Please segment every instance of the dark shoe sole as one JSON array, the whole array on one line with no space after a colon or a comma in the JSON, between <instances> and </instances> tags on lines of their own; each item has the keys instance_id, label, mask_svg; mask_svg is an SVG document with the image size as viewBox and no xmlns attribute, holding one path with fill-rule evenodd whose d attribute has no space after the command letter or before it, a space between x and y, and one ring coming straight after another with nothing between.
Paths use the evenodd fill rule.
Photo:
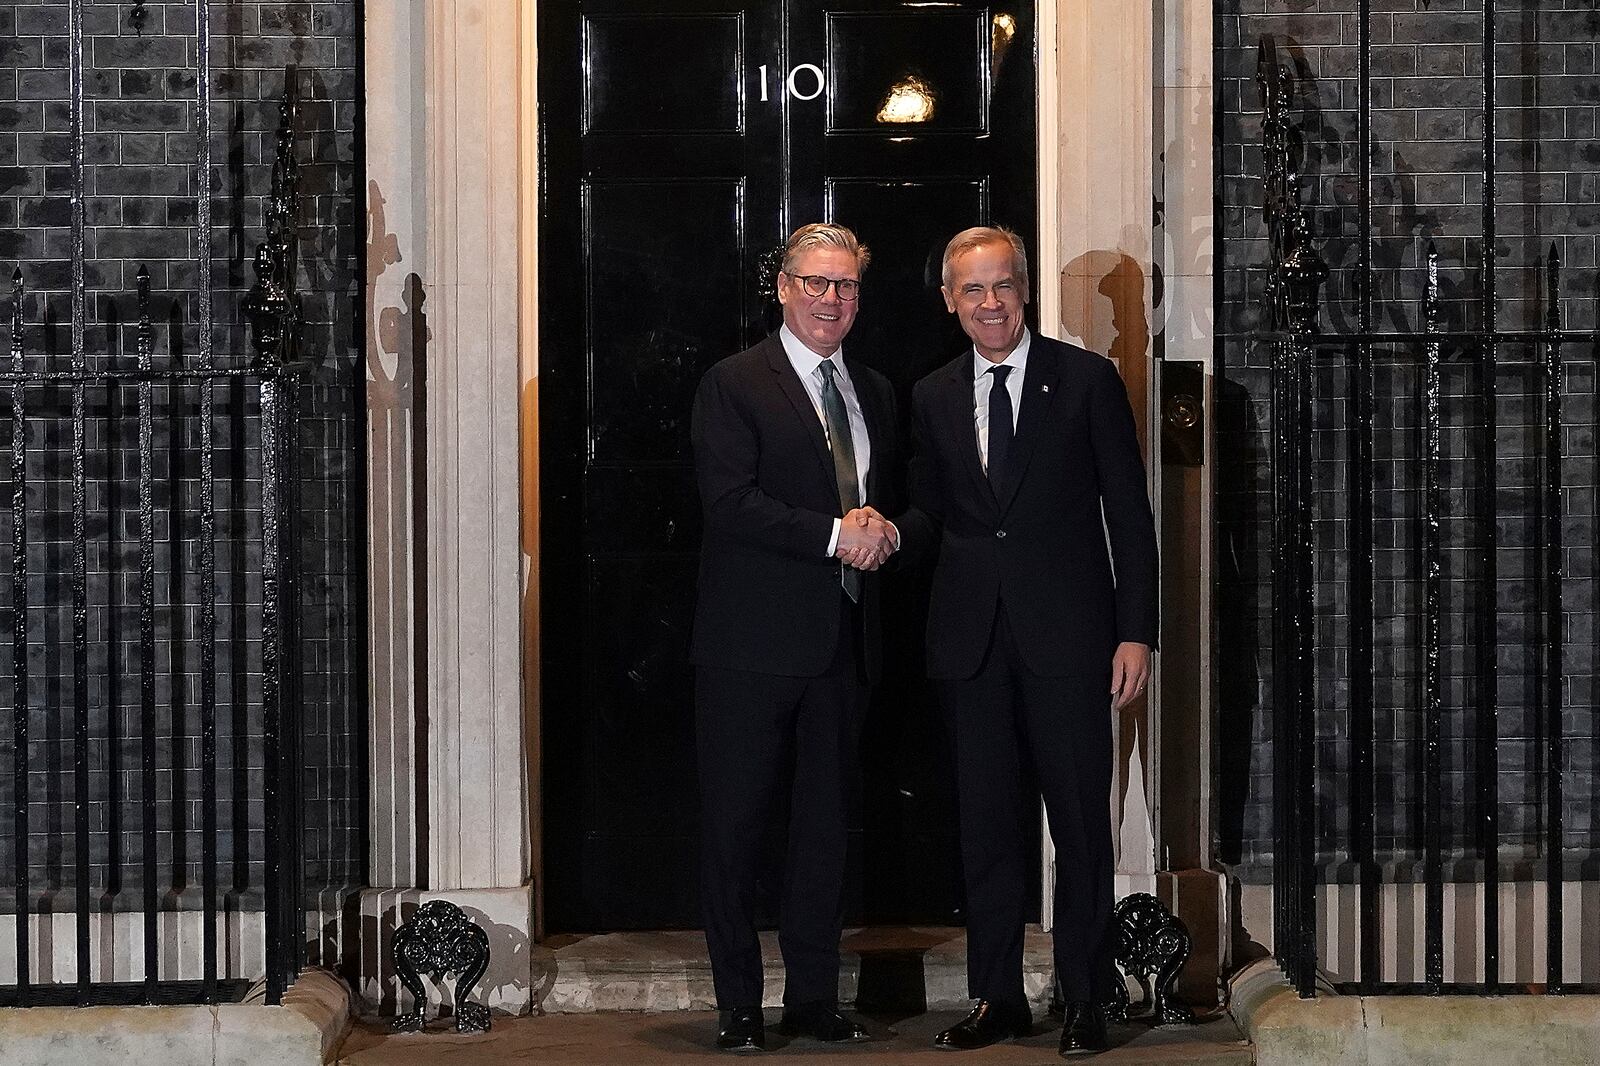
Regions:
<instances>
[{"instance_id":1,"label":"dark shoe sole","mask_svg":"<svg viewBox=\"0 0 1600 1066\"><path fill-rule=\"evenodd\" d=\"M951 1052L964 1052L977 1051L1000 1044L1022 1039L1033 1035L1031 1031L1026 1032L1016 1032L988 1043L971 1047L964 1047L953 1044L936 1042L932 1046L937 1050Z\"/></svg>"},{"instance_id":2,"label":"dark shoe sole","mask_svg":"<svg viewBox=\"0 0 1600 1066\"><path fill-rule=\"evenodd\" d=\"M788 1028L780 1025L774 1028L776 1032L788 1039L804 1039L832 1045L863 1043L868 1042L872 1039L871 1034L865 1032L855 1035L831 1038L820 1036L809 1030L801 1027Z\"/></svg>"},{"instance_id":3,"label":"dark shoe sole","mask_svg":"<svg viewBox=\"0 0 1600 1066\"><path fill-rule=\"evenodd\" d=\"M1102 1046L1101 1048L1088 1048L1058 1049L1059 1056L1063 1058L1077 1058L1090 1056L1099 1054L1108 1049Z\"/></svg>"}]
</instances>

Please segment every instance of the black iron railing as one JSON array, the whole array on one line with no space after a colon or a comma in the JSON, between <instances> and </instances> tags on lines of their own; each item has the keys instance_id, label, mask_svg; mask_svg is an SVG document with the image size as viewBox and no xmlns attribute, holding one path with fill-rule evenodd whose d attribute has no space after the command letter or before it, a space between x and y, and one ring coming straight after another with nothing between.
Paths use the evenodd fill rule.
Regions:
<instances>
[{"instance_id":1,"label":"black iron railing","mask_svg":"<svg viewBox=\"0 0 1600 1066\"><path fill-rule=\"evenodd\" d=\"M195 356L156 356L149 273L139 270L134 358L112 352L91 362L86 347L82 2L70 4L72 127L71 351L67 366L29 350L24 269L13 277L9 363L0 368L0 393L9 399L10 554L3 617L10 629L11 880L15 972L0 988L0 1004L159 1002L213 1002L239 997L261 972L248 959L263 958L267 1001L276 1004L301 967L305 938L302 891L295 500L297 403L306 368L298 353L296 131L298 71L287 70L264 242L255 258L256 281L244 303L253 352L215 353L211 303L210 76L207 2L198 0L197 342ZM35 563L63 529L52 442L70 435L70 603L52 601L62 581ZM62 907L69 897L76 943L71 978L39 973L36 935ZM49 625L64 607L70 614L70 668L45 681L35 664L51 654ZM124 605L93 600L88 567L96 559L96 589L113 600L125 586L136 587L137 638L123 642L113 631ZM137 564L129 574L120 550L124 524L136 528ZM117 695L129 659L138 694L124 714ZM118 451L130 407L136 411L132 465ZM192 566L199 604L183 602L184 562ZM126 959L130 913L142 944L142 959ZM177 970L170 958L188 954L199 937L199 965ZM66 780L71 781L71 826L59 814ZM58 722L70 717L70 740L51 743ZM61 749L70 750L70 776L56 763ZM219 688L219 648L231 653ZM56 702L61 687L71 690L67 707ZM42 863L56 872L35 880Z\"/></svg>"},{"instance_id":2,"label":"black iron railing","mask_svg":"<svg viewBox=\"0 0 1600 1066\"><path fill-rule=\"evenodd\" d=\"M1257 337L1272 352L1273 784L1275 955L1301 995L1313 996L1319 979L1318 916L1333 881L1354 881L1357 977L1345 985L1362 993L1560 991L1585 987L1564 980L1563 849L1563 768L1569 724L1564 721L1563 462L1579 458L1564 451L1563 348L1597 339L1563 329L1560 307L1561 262L1554 245L1538 268L1543 317L1537 329L1504 330L1496 322L1495 25L1493 0L1484 8L1482 263L1474 329L1442 328L1439 253L1429 242L1419 264L1420 331L1374 330L1372 160L1369 5L1362 0L1357 131L1360 176L1354 332L1319 332L1319 289L1329 273L1315 249L1300 194L1301 133L1294 116L1294 81L1268 37L1261 40L1257 73L1264 109L1265 214L1271 255L1267 327ZM1382 678L1375 623L1375 596L1379 578L1373 491L1380 478L1377 435L1398 429L1414 433L1416 453L1382 458L1417 464L1417 534L1402 566L1416 593L1418 678L1412 704L1420 720L1419 797L1404 840L1380 842L1377 745L1380 741L1375 684ZM1502 831L1501 523L1510 519L1533 528L1537 624L1524 637L1535 649L1532 744L1526 766L1538 781L1537 831L1510 842ZM1509 980L1501 961L1503 850L1513 842L1520 850L1516 877L1543 887L1545 972ZM1535 384L1520 395L1532 411L1534 491L1525 507L1509 513L1501 489L1500 401L1496 376L1518 371ZM1421 887L1421 981L1384 981L1383 935L1384 889L1402 878ZM1444 655L1446 533L1466 562L1453 578L1471 617L1464 638L1471 696L1448 703ZM1448 724L1461 731L1469 720L1471 804L1466 842L1446 807ZM1453 927L1458 943L1473 943L1482 966L1446 968L1445 884L1472 884L1481 917ZM1334 699L1321 686L1342 681L1339 699L1347 713L1348 775L1317 765L1329 739L1317 736L1318 706ZM1392 413L1394 393L1379 394L1376 373L1394 368L1417 376L1417 426L1378 417L1380 398ZM1316 478L1328 451L1345 470L1337 536L1318 540L1327 488ZM1445 466L1459 470L1469 515L1446 505ZM1465 456L1443 449L1447 416L1469 442ZM1319 635L1337 611L1340 647L1318 648ZM1446 392L1445 368L1469 387ZM1318 565L1337 555L1330 579ZM1330 678L1329 661L1344 663L1344 672Z\"/></svg>"}]
</instances>

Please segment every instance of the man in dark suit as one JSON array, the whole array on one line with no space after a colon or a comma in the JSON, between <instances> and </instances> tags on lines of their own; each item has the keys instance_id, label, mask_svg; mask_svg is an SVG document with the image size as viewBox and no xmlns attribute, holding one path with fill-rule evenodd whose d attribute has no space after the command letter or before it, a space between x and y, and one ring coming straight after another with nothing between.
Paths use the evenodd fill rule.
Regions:
<instances>
[{"instance_id":1,"label":"man in dark suit","mask_svg":"<svg viewBox=\"0 0 1600 1066\"><path fill-rule=\"evenodd\" d=\"M937 535L941 544L927 619L927 670L938 686L957 768L961 845L967 893L969 994L979 1001L966 1019L936 1037L940 1048L975 1048L1030 1031L1031 1017L1021 981L1027 853L1023 820L1038 794L1022 787L1030 771L1042 791L1057 860L1053 923L1056 970L1068 1007L1061 1054L1093 1052L1106 1046L1100 1004L1113 978L1110 940L1113 880L1109 803L1113 759L1111 715L1146 687L1158 626L1156 538L1130 404L1113 363L1085 350L1031 333L1022 320L1029 293L1025 248L1010 231L982 227L958 233L945 250L942 293L974 347L918 383L914 391L915 454L911 464L911 513L897 520L910 549Z\"/></svg>"},{"instance_id":2,"label":"man in dark suit","mask_svg":"<svg viewBox=\"0 0 1600 1066\"><path fill-rule=\"evenodd\" d=\"M764 1048L763 973L753 909L761 838L779 791L790 774L788 842L778 935L786 967L783 1029L831 1042L866 1039L865 1030L836 1010L848 793L855 766L866 691L880 667L875 570L893 549L899 534L869 504L894 513L890 472L897 467L895 402L887 378L843 355L841 345L855 318L868 251L842 225L803 226L788 240L778 288L785 323L775 335L707 370L696 395L691 436L705 523L692 649L696 673L696 725L702 800L702 886L707 939L720 1015L718 1047L739 1052Z\"/></svg>"}]
</instances>

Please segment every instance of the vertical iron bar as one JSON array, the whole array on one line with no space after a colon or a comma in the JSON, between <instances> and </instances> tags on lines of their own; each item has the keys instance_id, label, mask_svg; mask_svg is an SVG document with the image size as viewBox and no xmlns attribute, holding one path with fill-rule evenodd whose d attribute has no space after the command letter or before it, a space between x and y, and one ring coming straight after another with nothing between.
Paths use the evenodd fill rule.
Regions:
<instances>
[{"instance_id":1,"label":"vertical iron bar","mask_svg":"<svg viewBox=\"0 0 1600 1066\"><path fill-rule=\"evenodd\" d=\"M1281 961L1290 980L1303 998L1314 994L1316 857L1314 840L1313 797L1314 692L1311 582L1312 572L1310 391L1310 349L1293 337L1275 340L1273 415L1274 543L1274 735L1276 914Z\"/></svg>"},{"instance_id":2,"label":"vertical iron bar","mask_svg":"<svg viewBox=\"0 0 1600 1066\"><path fill-rule=\"evenodd\" d=\"M140 687L140 721L142 840L141 868L143 892L144 969L143 977L146 1003L155 997L159 966L159 888L156 690L155 588L153 475L153 382L148 378L140 379L137 390L138 417L139 591Z\"/></svg>"},{"instance_id":3,"label":"vertical iron bar","mask_svg":"<svg viewBox=\"0 0 1600 1066\"><path fill-rule=\"evenodd\" d=\"M1273 507L1272 511L1273 641L1273 723L1274 949L1291 983L1298 987L1297 942L1293 933L1297 923L1293 917L1296 895L1290 823L1292 803L1291 733L1294 687L1293 680L1292 572L1293 548L1292 506L1294 418L1297 406L1291 402L1292 347L1286 338L1274 339L1271 395Z\"/></svg>"},{"instance_id":4,"label":"vertical iron bar","mask_svg":"<svg viewBox=\"0 0 1600 1066\"><path fill-rule=\"evenodd\" d=\"M201 498L199 564L202 595L200 625L200 682L202 766L202 866L203 917L202 936L203 1000L215 1003L218 972L218 897L217 780L215 644L216 636L214 462L212 381L209 377L200 380L200 486ZM211 67L209 33L209 0L196 0L197 34L197 87L198 209L199 360L202 370L213 367L212 255L211 142Z\"/></svg>"},{"instance_id":5,"label":"vertical iron bar","mask_svg":"<svg viewBox=\"0 0 1600 1066\"><path fill-rule=\"evenodd\" d=\"M299 532L298 528L299 450L296 446L299 423L299 403L301 378L297 369L286 378L282 395L283 424L280 437L282 481L280 550L282 554L281 633L280 669L283 680L282 718L287 779L283 794L287 807L284 820L290 831L286 841L286 875L285 892L289 935L287 980L293 983L303 965L306 941L304 923L304 805L303 728L299 660Z\"/></svg>"},{"instance_id":6,"label":"vertical iron bar","mask_svg":"<svg viewBox=\"0 0 1600 1066\"><path fill-rule=\"evenodd\" d=\"M30 1003L30 910L31 890L29 874L28 733L30 707L27 644L28 575L26 521L26 439L23 343L23 280L20 268L13 274L12 299L11 368L16 375L11 388L12 445L11 454L12 496L12 585L10 611L12 630L13 736L13 774L15 890L14 904L18 1006Z\"/></svg>"},{"instance_id":7,"label":"vertical iron bar","mask_svg":"<svg viewBox=\"0 0 1600 1066\"><path fill-rule=\"evenodd\" d=\"M290 827L282 823L281 814L287 782L284 768L281 675L282 574L280 564L281 540L280 427L283 380L271 367L262 377L260 403L262 483L262 698L264 717L266 852L265 858L266 994L268 1004L278 1004L287 985L288 939L293 930L286 928L286 871L284 838Z\"/></svg>"},{"instance_id":8,"label":"vertical iron bar","mask_svg":"<svg viewBox=\"0 0 1600 1066\"><path fill-rule=\"evenodd\" d=\"M1313 460L1314 350L1310 344L1297 344L1298 388L1296 505L1298 566L1296 666L1297 697L1296 730L1296 786L1295 805L1298 833L1301 966L1301 995L1314 995L1316 960L1316 904L1319 875L1316 839L1316 788L1315 729L1316 701L1314 563L1315 557Z\"/></svg>"},{"instance_id":9,"label":"vertical iron bar","mask_svg":"<svg viewBox=\"0 0 1600 1066\"><path fill-rule=\"evenodd\" d=\"M1350 571L1351 648L1352 818L1353 849L1359 869L1359 973L1363 990L1370 991L1378 980L1379 872L1375 854L1374 771L1374 627L1373 458L1374 394L1372 345L1364 340L1357 347L1352 396L1354 423L1354 454L1352 513L1352 557ZM1360 239L1358 244L1359 322L1363 336L1371 334L1373 311L1371 164L1371 0L1359 0L1358 130Z\"/></svg>"},{"instance_id":10,"label":"vertical iron bar","mask_svg":"<svg viewBox=\"0 0 1600 1066\"><path fill-rule=\"evenodd\" d=\"M262 645L266 767L267 853L267 998L275 1004L297 973L304 940L299 863L299 778L293 654L295 603L290 499L294 491L292 449L296 350L300 313L296 291L298 202L294 140L298 102L297 67L287 67L272 190L267 207L268 237L256 256L257 281L245 303L261 369L263 572Z\"/></svg>"},{"instance_id":11,"label":"vertical iron bar","mask_svg":"<svg viewBox=\"0 0 1600 1066\"><path fill-rule=\"evenodd\" d=\"M90 984L89 842L88 663L86 540L86 431L85 386L80 380L72 387L72 578L74 820L77 995L82 1003ZM85 156L83 53L84 43L83 0L73 0L69 6L69 71L72 145L71 180L71 366L79 374L86 369Z\"/></svg>"},{"instance_id":12,"label":"vertical iron bar","mask_svg":"<svg viewBox=\"0 0 1600 1066\"><path fill-rule=\"evenodd\" d=\"M1444 981L1442 835L1442 798L1441 575L1441 480L1440 343L1432 340L1425 345L1424 498L1423 502L1424 590L1423 658L1424 662L1424 874L1425 878L1424 935L1425 981L1430 994L1442 994ZM1431 240L1427 246L1423 322L1424 332L1437 333L1439 325L1438 251Z\"/></svg>"},{"instance_id":13,"label":"vertical iron bar","mask_svg":"<svg viewBox=\"0 0 1600 1066\"><path fill-rule=\"evenodd\" d=\"M1545 621L1543 678L1545 689L1547 760L1547 872L1548 966L1547 987L1550 992L1560 992L1564 983L1562 960L1563 934L1563 709L1563 547L1561 501L1562 483L1560 314L1559 299L1560 259L1553 243L1548 258L1546 289L1548 302L1546 327L1551 334L1545 343L1544 382L1544 489Z\"/></svg>"},{"instance_id":14,"label":"vertical iron bar","mask_svg":"<svg viewBox=\"0 0 1600 1066\"><path fill-rule=\"evenodd\" d=\"M86 530L86 432L85 387L80 381L73 386L72 530L73 534L72 585L72 623L74 678L73 699L73 742L76 964L79 1001L88 995L91 981L90 878L90 808Z\"/></svg>"},{"instance_id":15,"label":"vertical iron bar","mask_svg":"<svg viewBox=\"0 0 1600 1066\"><path fill-rule=\"evenodd\" d=\"M1476 656L1477 728L1475 769L1480 847L1483 859L1483 932L1485 983L1492 993L1500 983L1499 954L1500 933L1498 793L1498 517L1497 358L1493 336L1496 320L1495 247L1496 243L1495 76L1495 1L1483 0L1483 94L1484 106L1482 224L1483 228L1481 324L1484 331L1481 374L1483 444L1479 450L1477 475L1479 579L1475 649Z\"/></svg>"}]
</instances>

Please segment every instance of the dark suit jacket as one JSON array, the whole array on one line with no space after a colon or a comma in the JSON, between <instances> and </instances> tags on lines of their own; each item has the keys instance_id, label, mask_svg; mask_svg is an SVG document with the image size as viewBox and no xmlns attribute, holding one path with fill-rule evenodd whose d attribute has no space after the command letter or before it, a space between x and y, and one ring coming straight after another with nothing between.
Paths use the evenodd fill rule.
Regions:
<instances>
[{"instance_id":1,"label":"dark suit jacket","mask_svg":"<svg viewBox=\"0 0 1600 1066\"><path fill-rule=\"evenodd\" d=\"M840 561L826 555L833 519L842 515L833 461L815 408L775 333L750 349L711 366L699 385L693 409L692 438L704 526L691 657L694 664L788 676L818 676L831 666L840 635ZM896 439L897 416L892 387L881 374L847 357L846 366L861 405L871 443L871 462L863 501L889 516L895 512L894 475L901 462ZM867 574L863 589L864 657L868 680L876 680L881 662L876 575Z\"/></svg>"},{"instance_id":2,"label":"dark suit jacket","mask_svg":"<svg viewBox=\"0 0 1600 1066\"><path fill-rule=\"evenodd\" d=\"M904 545L916 552L940 541L927 622L927 668L933 679L970 678L980 667L1001 602L1028 667L1042 676L1107 675L1116 644L1129 640L1156 646L1158 637L1157 548L1144 468L1123 383L1109 359L1036 334L1031 341L1008 477L996 497L982 468L975 435L972 352L968 351L918 382L913 393L915 448L910 468L911 511L899 522Z\"/></svg>"}]
</instances>

